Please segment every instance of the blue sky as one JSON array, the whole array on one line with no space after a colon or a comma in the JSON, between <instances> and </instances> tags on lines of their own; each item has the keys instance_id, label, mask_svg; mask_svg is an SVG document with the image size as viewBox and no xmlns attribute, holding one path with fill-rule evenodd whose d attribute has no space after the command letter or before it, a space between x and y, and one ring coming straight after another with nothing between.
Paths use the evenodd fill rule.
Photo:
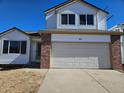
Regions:
<instances>
[{"instance_id":1,"label":"blue sky","mask_svg":"<svg viewBox=\"0 0 124 93\"><path fill-rule=\"evenodd\" d=\"M36 31L40 29L45 29L45 20L43 11L54 6L63 2L67 0L0 0L0 32L2 32L8 29L13 27L17 27L23 30L30 31ZM108 28L112 27L114 25L124 22L124 0L85 0L88 1L90 3L95 5L103 9L107 8L107 12L108 10L110 14L109 16L113 15L113 17L107 22L108 26Z\"/></svg>"}]
</instances>

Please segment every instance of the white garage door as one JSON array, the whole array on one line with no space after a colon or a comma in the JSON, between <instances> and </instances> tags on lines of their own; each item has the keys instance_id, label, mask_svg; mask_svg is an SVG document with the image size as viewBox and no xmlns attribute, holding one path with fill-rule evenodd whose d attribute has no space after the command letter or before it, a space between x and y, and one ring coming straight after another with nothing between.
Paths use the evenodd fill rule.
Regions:
<instances>
[{"instance_id":1,"label":"white garage door","mask_svg":"<svg viewBox=\"0 0 124 93\"><path fill-rule=\"evenodd\" d=\"M51 68L109 68L111 67L110 62L110 61L109 44L95 44L79 43L53 43L52 45L52 49Z\"/></svg>"}]
</instances>

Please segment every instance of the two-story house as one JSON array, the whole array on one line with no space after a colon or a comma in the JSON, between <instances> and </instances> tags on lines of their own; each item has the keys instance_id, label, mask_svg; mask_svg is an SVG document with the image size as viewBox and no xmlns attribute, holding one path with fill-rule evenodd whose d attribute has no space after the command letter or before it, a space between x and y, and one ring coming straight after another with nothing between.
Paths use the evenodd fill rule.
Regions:
<instances>
[{"instance_id":1,"label":"two-story house","mask_svg":"<svg viewBox=\"0 0 124 93\"><path fill-rule=\"evenodd\" d=\"M0 48L1 46L0 64L26 64L32 62L40 62L41 69L42 68L97 68L101 68L100 69L104 68L109 69L111 68L116 69L120 69L122 70L121 58L121 54L120 52L121 48L120 43L120 38L121 32L108 32L107 29L106 20L108 13L108 12L93 5L83 0L67 0L67 1L61 4L51 8L45 11L46 23L46 30L41 30L37 32L39 33L28 33L15 28L7 31L0 34Z\"/></svg>"}]
</instances>

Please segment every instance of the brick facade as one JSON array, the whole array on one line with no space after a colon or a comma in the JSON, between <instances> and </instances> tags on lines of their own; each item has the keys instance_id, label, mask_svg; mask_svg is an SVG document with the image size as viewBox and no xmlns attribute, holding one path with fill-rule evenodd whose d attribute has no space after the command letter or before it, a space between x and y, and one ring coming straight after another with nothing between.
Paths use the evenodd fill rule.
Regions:
<instances>
[{"instance_id":1,"label":"brick facade","mask_svg":"<svg viewBox=\"0 0 124 93\"><path fill-rule=\"evenodd\" d=\"M50 66L50 58L51 44L51 34L42 34L41 37L42 42L41 45L41 68L49 68Z\"/></svg>"},{"instance_id":2,"label":"brick facade","mask_svg":"<svg viewBox=\"0 0 124 93\"><path fill-rule=\"evenodd\" d=\"M121 71L122 69L123 71L123 67L121 61L121 46L120 39L120 35L112 35L111 38L111 57L112 65L112 69ZM50 68L50 57L51 53L50 55L51 51L51 34L42 34L41 36L42 40L41 47L41 68Z\"/></svg>"},{"instance_id":3,"label":"brick facade","mask_svg":"<svg viewBox=\"0 0 124 93\"><path fill-rule=\"evenodd\" d=\"M121 60L121 46L120 39L120 35L114 35L112 36L111 37L111 41L112 45L111 43L111 48L112 62L112 69L117 70L121 70L119 71L123 70L123 68Z\"/></svg>"}]
</instances>

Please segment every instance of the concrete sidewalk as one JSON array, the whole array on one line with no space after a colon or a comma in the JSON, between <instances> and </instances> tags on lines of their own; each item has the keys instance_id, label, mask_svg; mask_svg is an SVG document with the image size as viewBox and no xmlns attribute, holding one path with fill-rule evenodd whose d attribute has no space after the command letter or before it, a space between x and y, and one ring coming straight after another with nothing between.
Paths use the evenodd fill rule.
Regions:
<instances>
[{"instance_id":1,"label":"concrete sidewalk","mask_svg":"<svg viewBox=\"0 0 124 93\"><path fill-rule=\"evenodd\" d=\"M42 84L38 93L124 93L124 74L116 71L110 70L92 70L74 69L50 69L43 83L43 86Z\"/></svg>"}]
</instances>

